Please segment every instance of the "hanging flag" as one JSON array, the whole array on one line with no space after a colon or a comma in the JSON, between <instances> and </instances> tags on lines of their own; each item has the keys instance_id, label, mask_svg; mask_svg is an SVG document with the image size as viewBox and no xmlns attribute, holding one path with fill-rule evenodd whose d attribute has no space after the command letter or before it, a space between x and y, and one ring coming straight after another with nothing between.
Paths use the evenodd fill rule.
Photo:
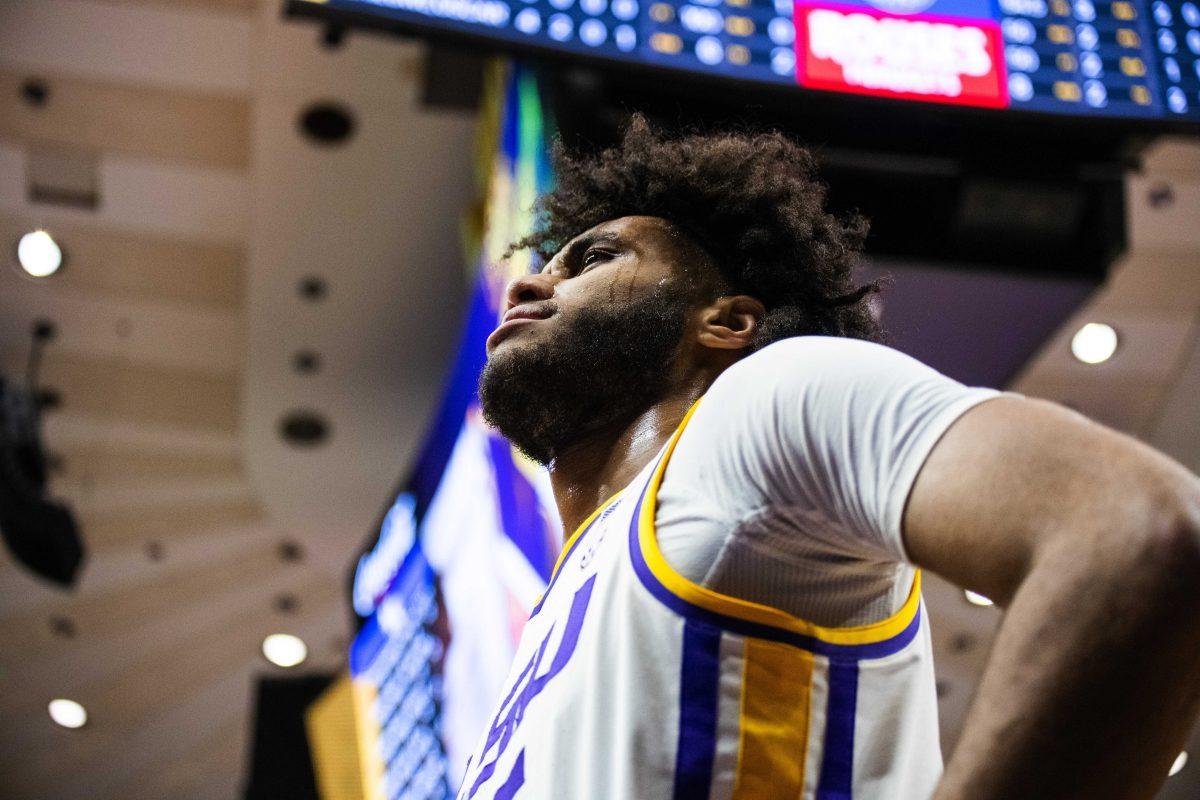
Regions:
<instances>
[{"instance_id":1,"label":"hanging flag","mask_svg":"<svg viewBox=\"0 0 1200 800\"><path fill-rule=\"evenodd\" d=\"M455 795L470 752L489 721L526 618L545 588L563 538L546 471L515 452L508 441L482 423L475 386L485 361L484 341L498 321L508 280L533 268L530 252L502 259L506 246L533 230L533 202L551 183L547 144L551 127L543 111L535 75L518 64L496 63L489 71L481 120L480 157L483 204L467 225L468 249L480 263L461 344L442 401L412 473L382 521L378 539L358 563L353 584L353 605L365 622L351 646L349 663L360 739L359 755L366 800L437 800Z\"/></svg>"}]
</instances>

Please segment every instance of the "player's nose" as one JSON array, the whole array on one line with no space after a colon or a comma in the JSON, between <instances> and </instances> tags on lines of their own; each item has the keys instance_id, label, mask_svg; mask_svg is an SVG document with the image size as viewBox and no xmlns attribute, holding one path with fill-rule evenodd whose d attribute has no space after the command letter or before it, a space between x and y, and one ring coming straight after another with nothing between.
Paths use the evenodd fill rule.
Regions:
<instances>
[{"instance_id":1,"label":"player's nose","mask_svg":"<svg viewBox=\"0 0 1200 800\"><path fill-rule=\"evenodd\" d=\"M560 278L544 273L532 273L515 278L507 284L505 297L509 308L519 304L550 299L553 295L555 286Z\"/></svg>"}]
</instances>

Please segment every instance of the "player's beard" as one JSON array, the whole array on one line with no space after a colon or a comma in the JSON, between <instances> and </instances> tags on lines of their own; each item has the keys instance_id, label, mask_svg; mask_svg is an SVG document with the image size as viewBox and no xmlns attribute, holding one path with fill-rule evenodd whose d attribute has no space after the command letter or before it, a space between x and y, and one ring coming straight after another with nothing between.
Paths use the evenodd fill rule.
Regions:
<instances>
[{"instance_id":1,"label":"player's beard","mask_svg":"<svg viewBox=\"0 0 1200 800\"><path fill-rule=\"evenodd\" d=\"M561 329L550 343L522 347L514 343L489 359L478 383L483 418L529 457L545 466L573 443L592 432L635 418L663 396L670 382L671 363L681 339L690 297L682 287L670 284L657 287L645 297L618 306L579 310L559 321Z\"/></svg>"}]
</instances>

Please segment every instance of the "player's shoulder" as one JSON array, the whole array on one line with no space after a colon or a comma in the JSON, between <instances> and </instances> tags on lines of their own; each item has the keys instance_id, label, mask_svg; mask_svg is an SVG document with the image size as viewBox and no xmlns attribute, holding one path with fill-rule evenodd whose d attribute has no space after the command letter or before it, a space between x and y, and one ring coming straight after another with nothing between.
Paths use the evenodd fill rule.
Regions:
<instances>
[{"instance_id":1,"label":"player's shoulder","mask_svg":"<svg viewBox=\"0 0 1200 800\"><path fill-rule=\"evenodd\" d=\"M844 358L850 356L861 358L884 358L904 355L900 352L886 345L872 341L854 338L823 335L802 335L780 339L742 359L739 364L759 364L827 358Z\"/></svg>"},{"instance_id":2,"label":"player's shoulder","mask_svg":"<svg viewBox=\"0 0 1200 800\"><path fill-rule=\"evenodd\" d=\"M713 389L724 389L732 385L745 389L749 387L759 387L768 394L776 387L786 386L796 388L803 384L853 381L862 377L874 376L876 380L885 373L929 373L934 371L919 361L885 344L860 339L819 335L808 335L781 339L747 356L727 369L714 384Z\"/></svg>"}]
</instances>

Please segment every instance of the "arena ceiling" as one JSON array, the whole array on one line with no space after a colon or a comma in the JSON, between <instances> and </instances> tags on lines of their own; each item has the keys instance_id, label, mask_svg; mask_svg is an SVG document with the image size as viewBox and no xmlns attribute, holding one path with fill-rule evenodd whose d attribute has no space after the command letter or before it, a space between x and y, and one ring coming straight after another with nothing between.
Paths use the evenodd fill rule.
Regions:
<instances>
[{"instance_id":1,"label":"arena ceiling","mask_svg":"<svg viewBox=\"0 0 1200 800\"><path fill-rule=\"evenodd\" d=\"M352 33L336 48L325 46L317 27L283 20L275 0L32 0L0 9L0 242L6 248L33 226L51 228L67 248L68 266L51 280L32 282L7 263L0 270L0 364L8 374L23 371L33 321L50 318L59 330L43 361L44 383L60 400L46 420L46 443L60 461L53 491L71 502L82 522L90 557L77 590L67 593L45 586L0 554L0 770L8 796L22 798L231 798L242 789L253 678L275 670L258 652L263 636L279 630L300 635L311 649L303 670L329 671L343 664L348 629L345 572L415 450L455 343L466 278L460 246L460 216L473 197L473 118L462 111L432 110L420 103L423 50L418 44ZM1127 183L1132 245L1108 283L1043 344L1008 386L1055 399L1159 446L1195 470L1200 469L1200 229L1200 144L1167 141ZM959 592L935 581L928 592L937 638L945 740L952 745L998 618L995 610L968 605ZM1066 342L1079 323L1109 321L1123 338L1112 360L1091 368L1072 360ZM302 115L322 104L347 109L355 126L345 143L318 143L302 132ZM89 725L69 731L51 724L45 704L57 695L75 698L89 709ZM329 436L320 446L296 447L279 435L285 419L324 420ZM1163 799L1200 796L1200 767L1192 764L1168 783ZM1003 344L1003 324L975 333L981 360ZM939 281L928 269L912 280Z\"/></svg>"}]
</instances>

